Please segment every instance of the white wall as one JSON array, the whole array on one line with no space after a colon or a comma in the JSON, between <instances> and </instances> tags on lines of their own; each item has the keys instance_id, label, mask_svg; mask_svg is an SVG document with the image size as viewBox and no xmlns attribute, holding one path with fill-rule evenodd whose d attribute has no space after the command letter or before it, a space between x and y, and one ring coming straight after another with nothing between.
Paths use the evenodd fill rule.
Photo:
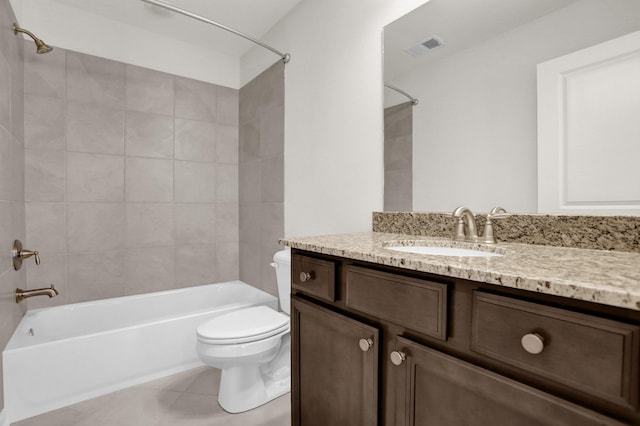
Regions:
<instances>
[{"instance_id":1,"label":"white wall","mask_svg":"<svg viewBox=\"0 0 640 426\"><path fill-rule=\"evenodd\" d=\"M316 1L304 0L263 38L277 48L291 53L292 59L285 69L285 235L295 236L371 230L371 212L383 208L383 123L382 100L382 28L426 0L326 0ZM249 81L255 73L274 61L274 55L254 48L243 58L241 82Z\"/></svg>"},{"instance_id":2,"label":"white wall","mask_svg":"<svg viewBox=\"0 0 640 426\"><path fill-rule=\"evenodd\" d=\"M640 4L637 0L584 0L472 48L416 70L409 77L393 82L409 91L421 101L414 111L414 165L413 208L418 211L452 211L456 206L466 205L476 212L486 212L498 204L511 212L537 212L537 122L536 64L630 32L639 28Z\"/></svg>"},{"instance_id":3,"label":"white wall","mask_svg":"<svg viewBox=\"0 0 640 426\"><path fill-rule=\"evenodd\" d=\"M51 0L10 0L21 26L32 31L49 45L62 47L66 49L199 80L237 89L240 88L240 63L238 59L165 36L146 31L138 27L129 25Z\"/></svg>"}]
</instances>

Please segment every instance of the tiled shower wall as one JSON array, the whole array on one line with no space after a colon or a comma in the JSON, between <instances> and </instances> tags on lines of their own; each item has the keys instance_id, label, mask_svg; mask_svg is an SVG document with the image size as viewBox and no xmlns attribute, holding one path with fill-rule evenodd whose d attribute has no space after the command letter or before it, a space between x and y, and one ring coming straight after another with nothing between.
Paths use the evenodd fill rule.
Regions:
<instances>
[{"instance_id":1,"label":"tiled shower wall","mask_svg":"<svg viewBox=\"0 0 640 426\"><path fill-rule=\"evenodd\" d=\"M13 269L10 254L14 239L25 240L24 183L24 138L23 89L24 85L23 72L24 64L22 39L13 35L11 27L15 19L8 0L0 0L0 73L0 348L4 348L13 333L23 314L25 307L15 303L15 289L26 287L26 272L24 268L17 272ZM2 373L0 369L0 410L3 406Z\"/></svg>"},{"instance_id":2,"label":"tiled shower wall","mask_svg":"<svg viewBox=\"0 0 640 426\"><path fill-rule=\"evenodd\" d=\"M412 128L413 106L411 102L406 102L395 106L389 107L384 110L384 211L412 211Z\"/></svg>"},{"instance_id":3,"label":"tiled shower wall","mask_svg":"<svg viewBox=\"0 0 640 426\"><path fill-rule=\"evenodd\" d=\"M28 261L27 286L33 288L55 284L62 294L54 299L36 298L29 300L29 308L99 299L230 280L238 278L238 90L231 89L57 48L45 55L36 55L29 46L25 59L25 188L28 249L40 250L42 261L39 267Z\"/></svg>"},{"instance_id":4,"label":"tiled shower wall","mask_svg":"<svg viewBox=\"0 0 640 426\"><path fill-rule=\"evenodd\" d=\"M275 272L270 266L275 252L282 249L277 240L284 235L284 63L279 61L240 89L240 181L239 187L240 201L240 279L273 295L277 295Z\"/></svg>"}]
</instances>

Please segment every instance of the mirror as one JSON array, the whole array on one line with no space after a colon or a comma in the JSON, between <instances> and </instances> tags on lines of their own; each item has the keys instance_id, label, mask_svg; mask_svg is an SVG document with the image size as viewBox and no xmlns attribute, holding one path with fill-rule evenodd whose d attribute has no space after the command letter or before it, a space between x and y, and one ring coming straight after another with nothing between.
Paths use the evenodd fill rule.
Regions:
<instances>
[{"instance_id":1,"label":"mirror","mask_svg":"<svg viewBox=\"0 0 640 426\"><path fill-rule=\"evenodd\" d=\"M536 68L537 64L610 40L640 29L640 1L633 0L432 0L384 28L384 81L406 92L420 101L412 110L412 146L411 151L412 177L389 189L395 198L406 189L414 211L452 211L456 206L467 205L477 213L486 212L496 205L515 213L538 213L537 160L537 95ZM385 89L385 108L408 102L408 98L390 89ZM414 54L405 52L412 47Z\"/></svg>"}]
</instances>

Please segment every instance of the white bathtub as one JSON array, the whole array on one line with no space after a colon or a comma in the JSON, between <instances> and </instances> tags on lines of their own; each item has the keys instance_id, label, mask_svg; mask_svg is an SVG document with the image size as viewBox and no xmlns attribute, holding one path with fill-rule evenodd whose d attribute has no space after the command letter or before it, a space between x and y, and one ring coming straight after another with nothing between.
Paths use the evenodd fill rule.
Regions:
<instances>
[{"instance_id":1,"label":"white bathtub","mask_svg":"<svg viewBox=\"0 0 640 426\"><path fill-rule=\"evenodd\" d=\"M201 365L195 350L197 325L220 314L248 306L265 305L277 309L277 298L239 281L230 282L33 310L28 310L3 352L4 392L4 421L10 423L84 400Z\"/></svg>"}]
</instances>

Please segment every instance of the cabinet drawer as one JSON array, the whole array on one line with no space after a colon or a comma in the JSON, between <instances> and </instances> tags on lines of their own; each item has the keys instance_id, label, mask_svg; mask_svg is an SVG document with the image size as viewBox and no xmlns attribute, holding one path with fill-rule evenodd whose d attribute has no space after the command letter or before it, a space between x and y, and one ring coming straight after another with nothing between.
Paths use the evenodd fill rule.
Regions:
<instances>
[{"instance_id":1,"label":"cabinet drawer","mask_svg":"<svg viewBox=\"0 0 640 426\"><path fill-rule=\"evenodd\" d=\"M404 357L402 363L391 367L395 380L395 426L458 425L487 426L538 426L542 425L565 426L623 426L618 421L484 369L398 336L396 348Z\"/></svg>"},{"instance_id":2,"label":"cabinet drawer","mask_svg":"<svg viewBox=\"0 0 640 426\"><path fill-rule=\"evenodd\" d=\"M292 287L305 293L330 301L335 301L335 266L334 262L314 258L297 254L292 255Z\"/></svg>"},{"instance_id":3,"label":"cabinet drawer","mask_svg":"<svg viewBox=\"0 0 640 426\"><path fill-rule=\"evenodd\" d=\"M475 291L473 298L472 341L471 348L477 352L616 404L638 410L638 347L639 327L616 321L501 296ZM541 352L533 354L524 349L525 345L533 352ZM534 345L527 345L526 339Z\"/></svg>"},{"instance_id":4,"label":"cabinet drawer","mask_svg":"<svg viewBox=\"0 0 640 426\"><path fill-rule=\"evenodd\" d=\"M345 300L346 306L395 323L415 331L446 341L447 319L447 285L439 283L391 274L354 266L346 266L346 289Z\"/></svg>"}]
</instances>

